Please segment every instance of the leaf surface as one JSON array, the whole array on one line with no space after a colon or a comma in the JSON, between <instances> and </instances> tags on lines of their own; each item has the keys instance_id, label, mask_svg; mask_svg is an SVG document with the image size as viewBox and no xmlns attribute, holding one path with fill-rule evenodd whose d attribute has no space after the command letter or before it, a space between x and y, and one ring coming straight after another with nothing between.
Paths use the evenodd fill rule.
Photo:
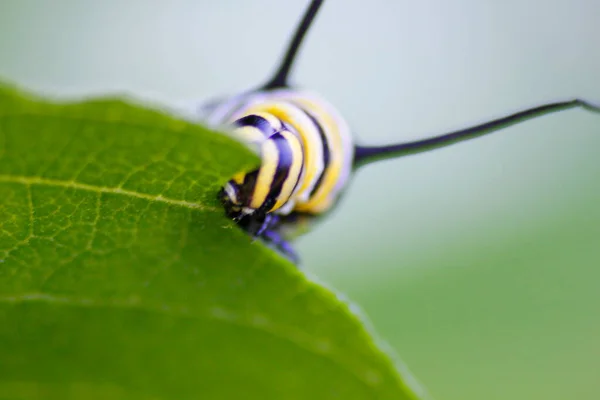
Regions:
<instances>
[{"instance_id":1,"label":"leaf surface","mask_svg":"<svg viewBox=\"0 0 600 400\"><path fill-rule=\"evenodd\" d=\"M419 399L399 372L392 359L379 348L359 317L335 293L308 279L301 271L259 242L253 242L226 218L216 198L217 189L236 172L256 166L259 159L246 148L225 135L129 102L108 98L69 103L57 103L31 97L5 85L0 88L0 398L39 399L195 399L199 398L272 399Z\"/></svg>"}]
</instances>

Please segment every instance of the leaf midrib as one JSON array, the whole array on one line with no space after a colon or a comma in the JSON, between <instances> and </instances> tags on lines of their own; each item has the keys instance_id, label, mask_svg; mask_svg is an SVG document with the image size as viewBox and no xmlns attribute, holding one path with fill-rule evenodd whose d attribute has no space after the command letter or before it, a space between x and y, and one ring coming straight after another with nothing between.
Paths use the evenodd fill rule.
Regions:
<instances>
[{"instance_id":1,"label":"leaf midrib","mask_svg":"<svg viewBox=\"0 0 600 400\"><path fill-rule=\"evenodd\" d=\"M97 193L101 193L114 194L152 201L160 202L176 206L195 210L217 212L218 208L200 203L181 200L165 197L161 194L155 195L138 192L117 187L113 187L101 186L79 182L72 180L67 180L51 179L32 176L8 175L0 175L0 183L17 183L29 186L38 185L43 186L67 188Z\"/></svg>"}]
</instances>

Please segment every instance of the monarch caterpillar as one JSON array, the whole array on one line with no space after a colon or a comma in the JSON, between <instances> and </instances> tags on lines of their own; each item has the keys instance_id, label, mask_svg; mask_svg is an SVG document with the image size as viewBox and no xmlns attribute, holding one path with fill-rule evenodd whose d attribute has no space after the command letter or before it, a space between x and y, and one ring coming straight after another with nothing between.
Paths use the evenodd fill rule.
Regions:
<instances>
[{"instance_id":1,"label":"monarch caterpillar","mask_svg":"<svg viewBox=\"0 0 600 400\"><path fill-rule=\"evenodd\" d=\"M354 143L349 126L336 109L317 94L290 86L288 79L299 49L324 0L311 0L275 72L266 83L255 89L203 105L205 121L210 125L226 125L240 139L259 151L262 160L259 169L237 173L219 192L219 198L228 216L253 237L263 239L297 264L299 258L288 242L308 229L310 225L335 207L353 171L362 166L383 159L396 158L432 150L479 137L528 120L551 113L577 107L600 113L600 107L580 99L545 104L524 110L474 126L416 141L380 146L365 146Z\"/></svg>"}]
</instances>

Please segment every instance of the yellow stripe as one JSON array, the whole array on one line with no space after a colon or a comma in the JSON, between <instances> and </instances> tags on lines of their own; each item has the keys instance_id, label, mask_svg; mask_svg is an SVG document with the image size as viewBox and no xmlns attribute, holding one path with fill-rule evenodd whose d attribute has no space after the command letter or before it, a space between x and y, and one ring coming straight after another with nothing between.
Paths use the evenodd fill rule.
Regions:
<instances>
[{"instance_id":1,"label":"yellow stripe","mask_svg":"<svg viewBox=\"0 0 600 400\"><path fill-rule=\"evenodd\" d=\"M278 163L278 151L275 143L271 140L267 140L262 144L261 153L262 163L258 174L256 184L253 193L250 208L257 209L261 207L266 200L270 190L274 178Z\"/></svg>"},{"instance_id":2,"label":"yellow stripe","mask_svg":"<svg viewBox=\"0 0 600 400\"><path fill-rule=\"evenodd\" d=\"M268 139L260 129L251 125L234 128L234 135L239 139L255 148L262 153L264 152L260 145ZM250 113L246 112L245 115L253 114L265 119L276 132L282 128L282 122L272 115L264 112ZM239 185L243 184L247 172L242 172L235 174L232 180ZM254 198L256 198L256 192L253 196L252 204L258 203L258 199L255 203ZM234 120L244 117L239 115L234 118ZM277 161L275 161L275 166L277 165ZM261 191L259 195L263 195ZM264 160L261 161L264 165Z\"/></svg>"},{"instance_id":3,"label":"yellow stripe","mask_svg":"<svg viewBox=\"0 0 600 400\"><path fill-rule=\"evenodd\" d=\"M287 177L277 201L271 210L273 211L283 206L290 198L293 195L294 187L300 178L300 174L303 163L303 149L297 137L292 133L286 130L281 132L281 134L285 139L290 147L292 154L292 166L291 166Z\"/></svg>"},{"instance_id":4,"label":"yellow stripe","mask_svg":"<svg viewBox=\"0 0 600 400\"><path fill-rule=\"evenodd\" d=\"M241 185L243 184L245 177L246 173L244 172L239 172L234 175L232 179L236 184Z\"/></svg>"},{"instance_id":5,"label":"yellow stripe","mask_svg":"<svg viewBox=\"0 0 600 400\"><path fill-rule=\"evenodd\" d=\"M307 202L298 203L295 210L315 213L319 213L324 211L332 205L332 193L339 177L344 160L343 144L337 123L326 110L317 103L309 99L302 97L297 97L293 100L299 103L314 115L321 126L330 145L329 162L319 188Z\"/></svg>"},{"instance_id":6,"label":"yellow stripe","mask_svg":"<svg viewBox=\"0 0 600 400\"><path fill-rule=\"evenodd\" d=\"M317 145L321 140L320 135L312 120L299 108L288 103L280 102L268 102L255 104L245 112L250 112L254 113L261 112L271 113L276 117L287 123L298 132L303 144L304 162L304 175L301 179L299 188L294 195L300 199L309 200L305 198L308 194L318 176L319 168L323 161L322 149Z\"/></svg>"}]
</instances>

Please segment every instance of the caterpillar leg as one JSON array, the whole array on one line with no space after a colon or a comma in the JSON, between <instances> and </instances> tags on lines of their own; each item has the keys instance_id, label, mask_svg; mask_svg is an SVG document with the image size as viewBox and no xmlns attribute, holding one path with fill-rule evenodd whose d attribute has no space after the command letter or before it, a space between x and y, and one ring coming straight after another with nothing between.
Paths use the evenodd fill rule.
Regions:
<instances>
[{"instance_id":1,"label":"caterpillar leg","mask_svg":"<svg viewBox=\"0 0 600 400\"><path fill-rule=\"evenodd\" d=\"M261 235L265 242L273 247L287 258L293 263L297 265L299 264L300 260L297 254L291 245L277 232L273 230L267 230Z\"/></svg>"},{"instance_id":2,"label":"caterpillar leg","mask_svg":"<svg viewBox=\"0 0 600 400\"><path fill-rule=\"evenodd\" d=\"M238 221L238 225L248 233L254 240L261 239L269 246L288 258L292 263L297 264L299 263L299 258L291 245L283 238L282 234L278 232L281 222L280 216L272 214L267 214L259 217L255 215L251 216Z\"/></svg>"},{"instance_id":3,"label":"caterpillar leg","mask_svg":"<svg viewBox=\"0 0 600 400\"><path fill-rule=\"evenodd\" d=\"M264 219L262 223L256 231L255 234L256 237L260 237L263 236L266 231L275 227L279 222L279 217L275 215L271 214L267 214Z\"/></svg>"},{"instance_id":4,"label":"caterpillar leg","mask_svg":"<svg viewBox=\"0 0 600 400\"><path fill-rule=\"evenodd\" d=\"M266 231L273 229L279 224L280 220L279 216L271 214L258 214L258 213L243 218L237 222L239 226L246 231L249 235L255 239L263 236Z\"/></svg>"}]
</instances>

